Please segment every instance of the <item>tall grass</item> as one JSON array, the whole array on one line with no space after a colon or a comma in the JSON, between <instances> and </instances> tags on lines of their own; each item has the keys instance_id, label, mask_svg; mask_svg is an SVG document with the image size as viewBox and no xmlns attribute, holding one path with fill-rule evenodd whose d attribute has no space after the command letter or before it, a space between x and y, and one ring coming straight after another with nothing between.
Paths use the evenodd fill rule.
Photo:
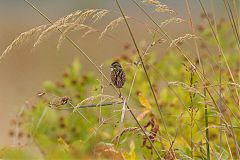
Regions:
<instances>
[{"instance_id":1,"label":"tall grass","mask_svg":"<svg viewBox=\"0 0 240 160\"><path fill-rule=\"evenodd\" d=\"M119 10L118 17L109 22L102 31L94 27L93 24L102 22L102 18L110 14L111 10L99 9L78 10L54 22L37 7L27 0L22 0L42 17L46 19L49 24L39 26L23 33L13 41L1 55L0 60L7 54L24 45L30 41L34 41L31 48L36 49L57 30L59 34L56 47L59 51L66 40L76 49L77 53L83 55L86 61L95 67L101 76L100 90L97 94L73 100L67 96L58 97L53 100L43 99L51 109L70 111L72 117L76 113L84 119L81 125L91 126L94 118L85 115L89 109L99 108L98 117L98 127L91 128L92 134L82 138L87 142L95 135L100 132L101 127L114 117L121 115L119 129L108 131L114 135L107 136L113 138L111 142L117 144L113 147L109 145L99 149L102 153L113 154L113 157L125 157L122 159L136 159L140 157L147 159L155 158L162 159L222 159L227 158L240 159L238 139L240 121L239 120L239 71L236 67L236 63L233 55L228 54L230 47L226 48L225 41L223 34L228 31L222 31L214 15L212 19L204 4L201 0L197 1L203 12L202 16L206 24L201 25L197 30L192 17L192 9L187 0L185 2L190 28L189 33L182 33L174 38L163 28L172 23L176 25L185 21L181 18L176 18L176 11L170 7L157 0L145 0L141 2L129 0L133 6L139 9L152 23L145 26L153 32L152 39L144 49L140 48L134 33L134 28L128 23L134 20L138 23L146 23L127 15L119 0L115 1ZM119 61L124 61L130 64L126 69L126 75L133 77L124 90L127 94L126 98L121 96L120 98L113 95L104 94L104 82L111 85L108 77L89 55L70 36L70 32L83 31L81 39L91 33L95 33L98 40L101 40L121 24L125 24L127 30L133 43L137 56L127 55L121 57ZM240 47L238 10L236 1L231 2L223 0L234 41L233 45L239 53ZM42 122L48 111L46 108L39 113L29 112L39 118L31 138L38 140ZM159 23L143 6L148 4L157 14L167 14L172 17ZM167 55L162 56L159 63L154 52L154 47L163 43L168 46ZM130 152L122 151L126 148L120 146L127 141L128 137L122 138L129 133L142 137L129 144ZM66 152L71 154L74 145L60 137L58 142ZM70 79L73 86L77 83L70 78L69 72L65 77L65 84L55 88L50 85L51 91L55 89L61 93L69 93L62 90ZM125 112L130 113L131 118L138 126L124 126L124 120ZM91 85L94 78L86 77L81 79L86 82L75 88L83 90L84 85ZM108 119L103 119L104 112L103 107L110 108L108 114L119 113ZM135 147L149 150L151 154L136 155ZM194 50L191 54L184 46L194 44ZM120 97L121 93L112 84L111 89ZM122 110L114 110L112 106L121 106ZM42 150L41 145L37 145L44 156L48 156ZM143 109L133 109L132 105L136 108L139 104ZM217 57L214 53L213 47L217 48ZM80 72L76 69L70 73ZM65 126L61 121L60 128ZM172 66L167 61L173 61ZM218 140L213 137L217 134ZM186 123L190 127L185 127ZM99 139L105 143L104 139ZM156 107L152 107L154 103Z\"/></svg>"}]
</instances>

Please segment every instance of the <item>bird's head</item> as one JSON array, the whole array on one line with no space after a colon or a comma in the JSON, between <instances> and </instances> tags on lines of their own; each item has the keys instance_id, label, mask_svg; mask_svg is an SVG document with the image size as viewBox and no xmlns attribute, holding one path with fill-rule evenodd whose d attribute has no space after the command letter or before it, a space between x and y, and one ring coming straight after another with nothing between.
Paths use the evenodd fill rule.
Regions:
<instances>
[{"instance_id":1,"label":"bird's head","mask_svg":"<svg viewBox=\"0 0 240 160\"><path fill-rule=\"evenodd\" d=\"M110 70L118 69L122 69L122 67L120 63L116 61L112 63L110 68L112 69Z\"/></svg>"}]
</instances>

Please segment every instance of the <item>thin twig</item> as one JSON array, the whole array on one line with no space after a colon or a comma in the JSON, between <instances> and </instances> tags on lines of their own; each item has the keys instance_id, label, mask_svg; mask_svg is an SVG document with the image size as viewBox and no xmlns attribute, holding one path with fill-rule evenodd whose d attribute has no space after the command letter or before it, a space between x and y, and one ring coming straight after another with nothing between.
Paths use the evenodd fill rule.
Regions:
<instances>
[{"instance_id":1,"label":"thin twig","mask_svg":"<svg viewBox=\"0 0 240 160\"><path fill-rule=\"evenodd\" d=\"M209 141L209 137L208 122L208 108L207 103L206 103L204 108L205 110L205 117L204 115L205 119L205 125L206 129L205 132L207 141L206 142L206 147L207 155L207 159L210 160L210 152ZM204 89L204 95L206 96L206 89ZM206 102L206 98L205 99Z\"/></svg>"},{"instance_id":2,"label":"thin twig","mask_svg":"<svg viewBox=\"0 0 240 160\"><path fill-rule=\"evenodd\" d=\"M225 131L223 131L225 135L227 144L229 151L230 154L232 159L233 160L233 156L232 153L228 140L227 135Z\"/></svg>"},{"instance_id":3,"label":"thin twig","mask_svg":"<svg viewBox=\"0 0 240 160\"><path fill-rule=\"evenodd\" d=\"M89 123L91 122L77 109L76 109L79 114L80 115ZM70 102L68 102L71 106L75 109L73 104Z\"/></svg>"},{"instance_id":4,"label":"thin twig","mask_svg":"<svg viewBox=\"0 0 240 160\"><path fill-rule=\"evenodd\" d=\"M81 109L82 107L82 109L85 108L91 108L100 107L98 108L109 106L113 106L117 104L121 104L124 102L105 102L107 103L95 104L83 105L75 107L75 106L63 108L59 107L51 107L52 109L67 110L71 109L71 110L75 108Z\"/></svg>"}]
</instances>

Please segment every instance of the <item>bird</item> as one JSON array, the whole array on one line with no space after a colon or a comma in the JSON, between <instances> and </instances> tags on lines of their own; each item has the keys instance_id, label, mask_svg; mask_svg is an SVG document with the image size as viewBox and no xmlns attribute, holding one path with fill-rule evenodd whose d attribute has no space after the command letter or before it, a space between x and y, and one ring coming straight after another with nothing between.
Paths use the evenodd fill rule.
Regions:
<instances>
[{"instance_id":1,"label":"bird","mask_svg":"<svg viewBox=\"0 0 240 160\"><path fill-rule=\"evenodd\" d=\"M111 70L110 75L112 83L115 87L119 89L119 93L120 93L119 97L121 97L121 93L120 89L123 87L126 80L125 75L125 73L121 65L118 61L114 61L111 65L110 69L111 67Z\"/></svg>"}]
</instances>

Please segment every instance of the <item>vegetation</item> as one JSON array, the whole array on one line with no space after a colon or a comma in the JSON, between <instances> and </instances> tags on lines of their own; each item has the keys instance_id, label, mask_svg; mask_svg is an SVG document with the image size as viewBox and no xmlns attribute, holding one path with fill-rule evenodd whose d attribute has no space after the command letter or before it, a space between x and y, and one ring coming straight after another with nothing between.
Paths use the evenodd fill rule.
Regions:
<instances>
[{"instance_id":1,"label":"vegetation","mask_svg":"<svg viewBox=\"0 0 240 160\"><path fill-rule=\"evenodd\" d=\"M77 49L79 53L83 54L88 62L94 65L100 76L91 72L84 74L78 58L63 73L62 79L57 82L46 81L43 85L43 90L37 94L33 102L25 105L17 115L12 124L13 129L9 133L16 141L18 147L6 147L0 150L0 157L4 159L123 159L127 160L142 159L239 159L239 143L240 125L239 118L240 114L239 87L239 29L236 10L228 2L224 1L225 6L230 22L221 18L219 22L211 14L207 14L203 4L199 1L203 11L202 18L202 24L195 26L190 22L191 33L172 39L163 28L171 23L182 23L183 19L172 17L159 24L142 8L142 4L132 0L151 21L156 24L156 28L146 25L152 34L152 40L143 45L137 44L129 21L139 21L132 17L126 15L120 3L116 0L120 10L120 17L110 22L103 31L93 27L93 23L101 23L101 19L112 12L107 10L97 9L77 11L54 22L50 20L28 1L25 1L52 24L43 25L21 34L3 53L2 57L21 45L34 40L31 48L36 49L41 43L56 31L60 32L57 49L61 49L61 45L67 40ZM73 32L81 31L82 37L88 36L88 34L95 33L100 40L105 37L114 38L110 32L121 23L126 24L135 48L134 54L125 54L106 61L105 65L109 67L112 61L117 60L123 64L127 79L126 83L122 90L123 97L118 96L119 92L110 82L102 70L68 35ZM156 12L173 14L174 10L156 0L147 0L143 2L152 5ZM159 56L155 47L168 47L166 53ZM191 10L186 0L186 6L189 18L192 23ZM194 47L192 53L186 53L185 48L190 46L192 43ZM125 46L126 50L131 52L129 46Z\"/></svg>"}]
</instances>

